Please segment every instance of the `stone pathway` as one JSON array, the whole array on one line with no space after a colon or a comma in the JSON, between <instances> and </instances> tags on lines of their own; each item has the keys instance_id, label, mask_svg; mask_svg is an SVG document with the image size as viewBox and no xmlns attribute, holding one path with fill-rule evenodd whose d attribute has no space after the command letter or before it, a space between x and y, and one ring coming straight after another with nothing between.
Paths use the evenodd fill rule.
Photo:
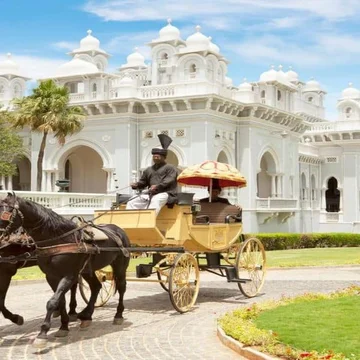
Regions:
<instances>
[{"instance_id":1,"label":"stone pathway","mask_svg":"<svg viewBox=\"0 0 360 360\"><path fill-rule=\"evenodd\" d=\"M31 342L38 332L44 316L46 303L52 292L45 282L16 283L10 288L7 300L8 307L24 316L25 324L20 327L12 324L3 318L0 318L0 359L14 360L31 359L41 360L56 359L102 359L132 359L210 359L219 360L242 359L239 355L223 345L216 336L217 318L225 312L242 306L272 298L278 298L284 295L294 295L306 292L329 292L355 284L360 285L360 267L336 267L332 268L315 268L280 270L272 270L268 272L262 294L254 299L247 299L242 296L236 285L210 274L202 273L200 292L195 308L190 313L178 314L172 307L168 294L156 283L129 282L125 305L125 323L119 327L112 325L112 319L115 313L117 302L115 296L104 307L96 309L92 326L86 330L80 330L77 323L72 324L68 339L57 339L52 335L59 326L59 319L52 321L52 328L49 334L49 343L46 349L38 351L32 347ZM85 305L79 296L79 310Z\"/></svg>"}]
</instances>

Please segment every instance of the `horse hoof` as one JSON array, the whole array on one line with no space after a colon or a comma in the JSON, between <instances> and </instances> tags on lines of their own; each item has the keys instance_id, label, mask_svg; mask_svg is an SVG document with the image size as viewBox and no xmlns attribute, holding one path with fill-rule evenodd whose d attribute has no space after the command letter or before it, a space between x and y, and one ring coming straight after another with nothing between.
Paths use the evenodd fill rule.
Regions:
<instances>
[{"instance_id":1,"label":"horse hoof","mask_svg":"<svg viewBox=\"0 0 360 360\"><path fill-rule=\"evenodd\" d=\"M92 321L93 320L82 320L80 326L80 330L82 330L86 329L91 325Z\"/></svg>"},{"instance_id":2,"label":"horse hoof","mask_svg":"<svg viewBox=\"0 0 360 360\"><path fill-rule=\"evenodd\" d=\"M113 323L113 325L122 325L124 321L124 318L114 318Z\"/></svg>"},{"instance_id":3,"label":"horse hoof","mask_svg":"<svg viewBox=\"0 0 360 360\"><path fill-rule=\"evenodd\" d=\"M35 339L32 345L37 349L44 349L46 347L47 343L47 339L45 338L35 338Z\"/></svg>"},{"instance_id":4,"label":"horse hoof","mask_svg":"<svg viewBox=\"0 0 360 360\"><path fill-rule=\"evenodd\" d=\"M53 313L53 318L56 318L60 316L60 311L59 310L55 310Z\"/></svg>"},{"instance_id":5,"label":"horse hoof","mask_svg":"<svg viewBox=\"0 0 360 360\"><path fill-rule=\"evenodd\" d=\"M24 318L23 317L19 315L17 318L17 321L15 323L20 326L24 324Z\"/></svg>"},{"instance_id":6,"label":"horse hoof","mask_svg":"<svg viewBox=\"0 0 360 360\"><path fill-rule=\"evenodd\" d=\"M63 338L68 336L69 332L69 330L59 330L53 335L58 338Z\"/></svg>"},{"instance_id":7,"label":"horse hoof","mask_svg":"<svg viewBox=\"0 0 360 360\"><path fill-rule=\"evenodd\" d=\"M69 322L76 322L78 319L77 314L69 314Z\"/></svg>"}]
</instances>

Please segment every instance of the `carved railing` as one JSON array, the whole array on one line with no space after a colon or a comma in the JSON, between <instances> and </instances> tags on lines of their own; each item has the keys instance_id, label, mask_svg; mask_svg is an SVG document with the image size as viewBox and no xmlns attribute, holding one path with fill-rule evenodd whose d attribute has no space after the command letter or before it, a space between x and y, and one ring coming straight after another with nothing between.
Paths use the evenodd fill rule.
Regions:
<instances>
[{"instance_id":1,"label":"carved railing","mask_svg":"<svg viewBox=\"0 0 360 360\"><path fill-rule=\"evenodd\" d=\"M297 208L297 201L296 199L276 198L259 198L257 199L256 200L256 208L258 211L265 210L278 210L276 211L285 210L292 210Z\"/></svg>"}]
</instances>

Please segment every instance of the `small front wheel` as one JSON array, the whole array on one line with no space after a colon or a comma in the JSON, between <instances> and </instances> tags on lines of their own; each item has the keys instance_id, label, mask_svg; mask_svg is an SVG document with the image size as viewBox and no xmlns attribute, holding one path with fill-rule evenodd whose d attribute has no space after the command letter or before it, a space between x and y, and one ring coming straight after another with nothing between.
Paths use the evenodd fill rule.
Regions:
<instances>
[{"instance_id":1,"label":"small front wheel","mask_svg":"<svg viewBox=\"0 0 360 360\"><path fill-rule=\"evenodd\" d=\"M239 288L243 295L250 298L256 296L261 289L264 283L266 268L266 257L263 245L257 238L249 238L242 244L238 253L236 261L236 268L239 280L245 280L245 282L239 282L238 284Z\"/></svg>"},{"instance_id":2,"label":"small front wheel","mask_svg":"<svg viewBox=\"0 0 360 360\"><path fill-rule=\"evenodd\" d=\"M189 253L182 254L178 254L170 271L169 282L169 293L172 304L177 311L181 313L187 312L192 308L196 301L199 290L199 269L197 261L193 255Z\"/></svg>"}]
</instances>

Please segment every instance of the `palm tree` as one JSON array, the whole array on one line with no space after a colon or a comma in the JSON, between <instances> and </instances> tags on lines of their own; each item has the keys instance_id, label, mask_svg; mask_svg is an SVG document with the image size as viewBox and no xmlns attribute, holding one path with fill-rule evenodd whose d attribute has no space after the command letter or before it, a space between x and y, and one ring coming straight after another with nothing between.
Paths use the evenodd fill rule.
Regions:
<instances>
[{"instance_id":1,"label":"palm tree","mask_svg":"<svg viewBox=\"0 0 360 360\"><path fill-rule=\"evenodd\" d=\"M83 127L83 120L85 116L83 109L77 106L69 106L69 92L67 88L62 86L57 86L53 80L47 80L41 82L37 88L33 89L33 94L24 98L12 100L15 106L15 110L12 119L12 127L19 128L29 127L31 131L38 132L43 134L38 156L37 165L37 190L41 191L44 152L45 152L46 142L48 134L52 134L59 141L60 146L65 143L66 136L72 135L80 131Z\"/></svg>"}]
</instances>

